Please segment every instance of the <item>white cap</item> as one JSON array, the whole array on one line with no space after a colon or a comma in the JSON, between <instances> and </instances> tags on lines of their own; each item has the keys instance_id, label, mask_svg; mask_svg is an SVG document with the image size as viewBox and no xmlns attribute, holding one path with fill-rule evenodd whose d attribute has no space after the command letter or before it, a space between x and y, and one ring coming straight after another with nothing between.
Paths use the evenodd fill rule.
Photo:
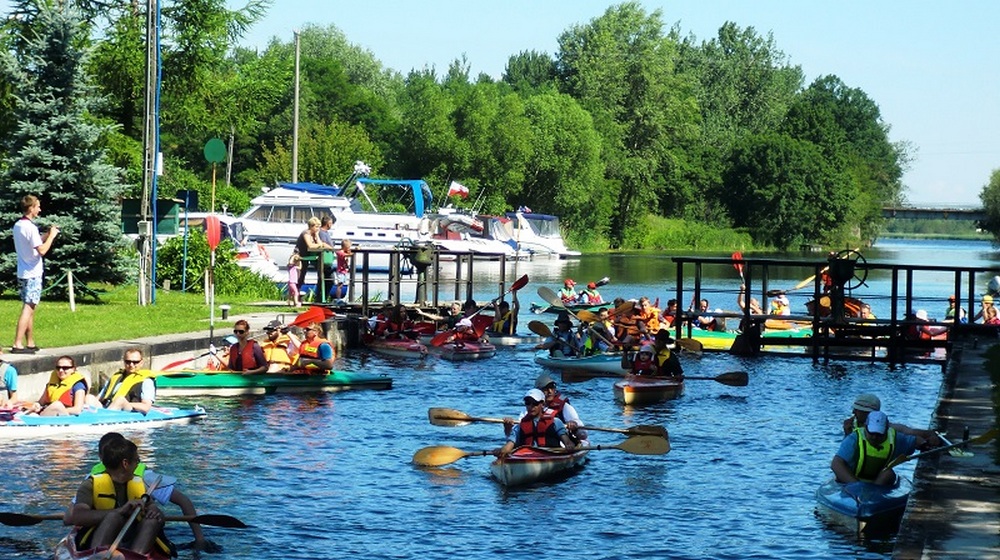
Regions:
<instances>
[{"instance_id":1,"label":"white cap","mask_svg":"<svg viewBox=\"0 0 1000 560\"><path fill-rule=\"evenodd\" d=\"M925 321L929 320L928 319L928 314L926 310L922 309L921 309L917 311L915 315L917 319Z\"/></svg>"},{"instance_id":2,"label":"white cap","mask_svg":"<svg viewBox=\"0 0 1000 560\"><path fill-rule=\"evenodd\" d=\"M888 426L888 419L886 414L881 411L872 411L868 416L866 428L869 433L886 434Z\"/></svg>"},{"instance_id":3,"label":"white cap","mask_svg":"<svg viewBox=\"0 0 1000 560\"><path fill-rule=\"evenodd\" d=\"M645 353L654 354L656 353L655 349L652 345L646 344L641 346L639 353Z\"/></svg>"},{"instance_id":4,"label":"white cap","mask_svg":"<svg viewBox=\"0 0 1000 560\"><path fill-rule=\"evenodd\" d=\"M457 322L456 326L459 327L465 327L472 328L473 326L471 319L467 318L462 318Z\"/></svg>"},{"instance_id":5,"label":"white cap","mask_svg":"<svg viewBox=\"0 0 1000 560\"><path fill-rule=\"evenodd\" d=\"M533 388L524 395L524 399L530 398L536 402L543 403L545 402L545 396L543 392L539 389Z\"/></svg>"}]
</instances>

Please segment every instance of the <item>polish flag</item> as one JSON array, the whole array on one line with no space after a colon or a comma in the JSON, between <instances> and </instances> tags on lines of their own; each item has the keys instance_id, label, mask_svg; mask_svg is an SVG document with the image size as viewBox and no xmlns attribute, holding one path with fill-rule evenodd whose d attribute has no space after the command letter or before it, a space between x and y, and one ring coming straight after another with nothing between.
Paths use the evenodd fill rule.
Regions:
<instances>
[{"instance_id":1,"label":"polish flag","mask_svg":"<svg viewBox=\"0 0 1000 560\"><path fill-rule=\"evenodd\" d=\"M462 198L467 198L469 194L469 189L455 181L452 181L448 191L447 196L451 196L456 195Z\"/></svg>"}]
</instances>

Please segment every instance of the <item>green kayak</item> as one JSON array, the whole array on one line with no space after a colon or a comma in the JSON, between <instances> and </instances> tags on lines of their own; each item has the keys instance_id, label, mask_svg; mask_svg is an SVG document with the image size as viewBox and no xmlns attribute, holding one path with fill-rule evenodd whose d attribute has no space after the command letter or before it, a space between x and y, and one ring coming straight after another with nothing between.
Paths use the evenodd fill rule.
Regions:
<instances>
[{"instance_id":1,"label":"green kayak","mask_svg":"<svg viewBox=\"0 0 1000 560\"><path fill-rule=\"evenodd\" d=\"M183 396L202 395L225 396L284 393L330 392L359 389L389 389L392 385L392 378L388 376L338 371L334 371L326 375L318 375L299 373L285 373L243 374L224 371L181 370L160 372L156 373L157 396Z\"/></svg>"}]
</instances>

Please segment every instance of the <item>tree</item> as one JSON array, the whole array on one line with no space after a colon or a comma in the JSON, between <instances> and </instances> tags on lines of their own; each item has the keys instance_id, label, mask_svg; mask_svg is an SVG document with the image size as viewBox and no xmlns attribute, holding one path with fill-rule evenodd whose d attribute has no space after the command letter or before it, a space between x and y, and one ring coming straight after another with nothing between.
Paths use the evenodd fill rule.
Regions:
<instances>
[{"instance_id":1,"label":"tree","mask_svg":"<svg viewBox=\"0 0 1000 560\"><path fill-rule=\"evenodd\" d=\"M556 85L556 63L548 54L535 51L523 51L518 54L509 57L506 68L502 77L502 81L508 84L516 91L526 94L534 93L546 89L554 89Z\"/></svg>"},{"instance_id":2,"label":"tree","mask_svg":"<svg viewBox=\"0 0 1000 560\"><path fill-rule=\"evenodd\" d=\"M32 193L42 200L43 216L60 227L61 233L53 250L46 258L49 275L70 269L84 282L121 282L125 276L122 248L119 199L123 190L119 170L105 163L105 155L100 146L101 137L109 128L95 123L89 112L99 99L84 75L86 31L76 8L39 3L36 15L25 27L26 33L20 50L0 53L0 76L14 87L16 129L4 139L9 158L0 180L5 186L4 196L0 201L0 221L9 225L21 215L20 198ZM0 231L0 240L8 249L0 260L0 278L14 278L16 264L10 229Z\"/></svg>"},{"instance_id":3,"label":"tree","mask_svg":"<svg viewBox=\"0 0 1000 560\"><path fill-rule=\"evenodd\" d=\"M989 182L984 186L980 194L980 199L983 205L986 215L986 219L979 225L984 229L992 234L995 244L1000 245L1000 168L993 170L990 176Z\"/></svg>"}]
</instances>

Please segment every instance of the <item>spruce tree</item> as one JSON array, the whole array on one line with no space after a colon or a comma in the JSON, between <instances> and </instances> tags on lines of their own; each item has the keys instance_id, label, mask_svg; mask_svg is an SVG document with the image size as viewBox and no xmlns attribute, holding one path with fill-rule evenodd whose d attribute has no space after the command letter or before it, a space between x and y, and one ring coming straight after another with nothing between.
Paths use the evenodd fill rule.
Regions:
<instances>
[{"instance_id":1,"label":"spruce tree","mask_svg":"<svg viewBox=\"0 0 1000 560\"><path fill-rule=\"evenodd\" d=\"M107 163L101 141L108 127L97 122L90 111L100 99L87 79L84 66L89 45L88 30L78 10L62 2L53 3L21 0L15 11L30 14L18 29L19 36L9 43L16 46L0 53L0 81L10 85L15 100L13 132L2 139L7 157L0 171L0 249L0 282L9 287L16 284L16 257L13 249L12 226L21 215L20 200L24 195L33 194L41 199L42 213L38 221L43 233L49 223L58 225L61 231L46 258L46 286L59 279L70 269L79 281L121 283L125 278L124 241L121 230L120 198L124 189L121 171Z\"/></svg>"}]
</instances>

